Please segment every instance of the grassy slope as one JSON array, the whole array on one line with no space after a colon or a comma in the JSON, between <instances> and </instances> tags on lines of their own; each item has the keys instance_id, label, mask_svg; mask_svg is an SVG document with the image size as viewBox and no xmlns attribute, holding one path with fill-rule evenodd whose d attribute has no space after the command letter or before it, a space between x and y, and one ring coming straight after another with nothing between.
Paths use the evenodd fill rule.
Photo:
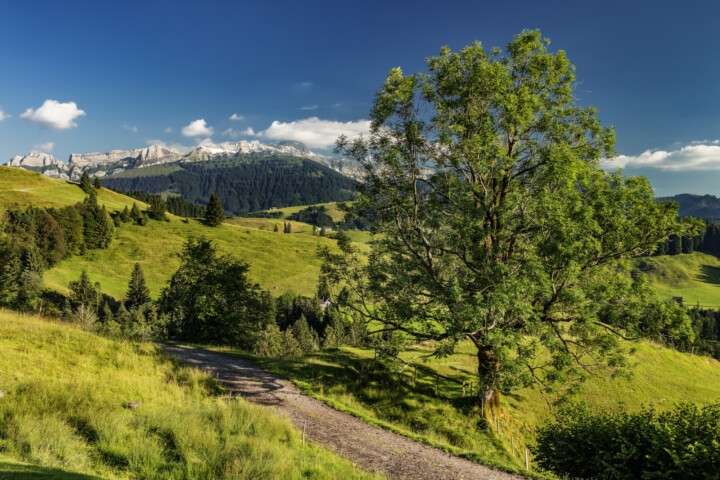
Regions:
<instances>
[{"instance_id":1,"label":"grassy slope","mask_svg":"<svg viewBox=\"0 0 720 480\"><path fill-rule=\"evenodd\" d=\"M502 396L504 411L500 419L501 436L483 427L478 407L469 396L471 382L476 382L477 361L470 344L463 344L453 356L420 365L424 368L466 383L468 397L462 397L462 387L457 383L439 378L439 394L435 393L436 377L420 370L415 384L412 370L406 370L400 379L373 367L373 349L345 347L337 350L321 352L298 360L269 359L256 357L230 350L224 350L251 358L268 368L283 374L295 381L302 390L325 401L336 408L353 414L373 423L486 464L512 471L522 471L524 460L519 453L525 444L532 445L536 428L548 418L550 412L540 393L531 388ZM676 402L689 401L707 404L720 398L720 363L710 358L689 355L647 343L639 343L632 359L634 366L631 378L594 378L587 382L582 393L576 396L592 405L608 408L638 408L643 404L652 404L661 409ZM403 354L408 358L428 350L417 348ZM511 437L514 437L515 456L511 455Z\"/></svg>"},{"instance_id":2,"label":"grassy slope","mask_svg":"<svg viewBox=\"0 0 720 480\"><path fill-rule=\"evenodd\" d=\"M0 310L0 385L6 394L0 401L0 478L51 478L64 479L109 478L323 478L372 478L323 449L312 446L302 447L300 436L287 421L273 416L268 411L239 399L228 401L209 375L169 360L152 345L107 339L66 324L48 322L39 318ZM122 404L129 401L143 402L138 410L123 409Z\"/></svg>"},{"instance_id":3,"label":"grassy slope","mask_svg":"<svg viewBox=\"0 0 720 480\"><path fill-rule=\"evenodd\" d=\"M297 206L280 208L275 211L282 213L281 220L286 218L292 214L309 207L310 206L324 206L326 209L326 213L336 222L344 220L344 212L340 211L337 203L325 203L323 204L311 205Z\"/></svg>"},{"instance_id":4,"label":"grassy slope","mask_svg":"<svg viewBox=\"0 0 720 480\"><path fill-rule=\"evenodd\" d=\"M126 224L117 229L115 239L109 249L91 251L86 256L69 258L44 275L46 286L64 293L70 280L77 280L82 269L87 269L93 282L99 281L104 292L119 298L124 296L130 272L135 262L140 262L143 267L152 295L157 296L179 264L178 254L187 238L204 236L214 241L221 252L231 254L250 262L252 278L276 295L292 291L297 294L314 295L321 261L315 256L319 245L334 245L333 240L307 235L290 235L272 231L272 226L264 218L252 225L230 224L211 229L196 221L185 222L171 215L170 222L151 222L145 227ZM69 205L82 201L85 195L76 184L52 179L16 168L0 167L0 206L20 205L53 206ZM107 206L110 211L119 210L133 203L132 199L104 189L99 193L99 201ZM311 229L308 225L293 222L295 231Z\"/></svg>"},{"instance_id":5,"label":"grassy slope","mask_svg":"<svg viewBox=\"0 0 720 480\"><path fill-rule=\"evenodd\" d=\"M703 306L720 307L720 259L712 255L696 252L695 253L669 256L634 258L633 263L634 268L647 274L654 289L663 297L682 296L686 305L693 305L698 303Z\"/></svg>"}]
</instances>

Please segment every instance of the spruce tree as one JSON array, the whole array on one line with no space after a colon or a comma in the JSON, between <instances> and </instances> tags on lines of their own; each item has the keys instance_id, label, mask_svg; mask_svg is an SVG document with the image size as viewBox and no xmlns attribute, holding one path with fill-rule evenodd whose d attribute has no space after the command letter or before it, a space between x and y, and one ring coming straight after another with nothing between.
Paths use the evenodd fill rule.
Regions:
<instances>
[{"instance_id":1,"label":"spruce tree","mask_svg":"<svg viewBox=\"0 0 720 480\"><path fill-rule=\"evenodd\" d=\"M296 338L303 353L309 353L315 349L315 344L311 330L304 314L303 313L293 327L293 336Z\"/></svg>"},{"instance_id":2,"label":"spruce tree","mask_svg":"<svg viewBox=\"0 0 720 480\"><path fill-rule=\"evenodd\" d=\"M126 205L123 210L120 214L119 217L122 222L125 223L129 222L131 218L130 216L130 212L127 206L128 205Z\"/></svg>"},{"instance_id":3,"label":"spruce tree","mask_svg":"<svg viewBox=\"0 0 720 480\"><path fill-rule=\"evenodd\" d=\"M70 282L69 287L71 300L78 306L83 305L87 307L95 306L97 293L95 287L91 281L86 270L83 270L78 281Z\"/></svg>"},{"instance_id":4,"label":"spruce tree","mask_svg":"<svg viewBox=\"0 0 720 480\"><path fill-rule=\"evenodd\" d=\"M275 222L273 230L274 232L278 232L279 230L277 222L276 224Z\"/></svg>"},{"instance_id":5,"label":"spruce tree","mask_svg":"<svg viewBox=\"0 0 720 480\"><path fill-rule=\"evenodd\" d=\"M135 223L139 224L142 218L142 213L139 208L137 204L134 202L132 208L130 212L130 217Z\"/></svg>"},{"instance_id":6,"label":"spruce tree","mask_svg":"<svg viewBox=\"0 0 720 480\"><path fill-rule=\"evenodd\" d=\"M213 193L210 197L206 211L206 215L205 218L207 225L215 227L220 225L225 219L224 211L219 197L218 195Z\"/></svg>"},{"instance_id":7,"label":"spruce tree","mask_svg":"<svg viewBox=\"0 0 720 480\"><path fill-rule=\"evenodd\" d=\"M93 189L89 176L86 171L81 175L80 186L85 193L88 194L93 191Z\"/></svg>"},{"instance_id":8,"label":"spruce tree","mask_svg":"<svg viewBox=\"0 0 720 480\"><path fill-rule=\"evenodd\" d=\"M167 205L161 196L157 195L153 196L150 202L150 206L147 212L149 217L154 220L158 220L159 221L168 219L165 214L167 210Z\"/></svg>"},{"instance_id":9,"label":"spruce tree","mask_svg":"<svg viewBox=\"0 0 720 480\"><path fill-rule=\"evenodd\" d=\"M144 274L139 263L135 263L128 286L128 290L126 294L126 300L128 308L138 307L147 303L150 301L150 293L144 278Z\"/></svg>"},{"instance_id":10,"label":"spruce tree","mask_svg":"<svg viewBox=\"0 0 720 480\"><path fill-rule=\"evenodd\" d=\"M94 180L93 185L96 190L98 190L98 191L102 189L102 183L100 178L99 177L95 177Z\"/></svg>"}]
</instances>

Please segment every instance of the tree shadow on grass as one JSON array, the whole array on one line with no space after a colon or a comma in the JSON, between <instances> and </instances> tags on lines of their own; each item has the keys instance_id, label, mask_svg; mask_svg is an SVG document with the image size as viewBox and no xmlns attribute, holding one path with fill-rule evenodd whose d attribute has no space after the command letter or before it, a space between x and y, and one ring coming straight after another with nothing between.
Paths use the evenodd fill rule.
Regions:
<instances>
[{"instance_id":1,"label":"tree shadow on grass","mask_svg":"<svg viewBox=\"0 0 720 480\"><path fill-rule=\"evenodd\" d=\"M720 285L720 267L717 267L709 265L701 265L701 272L698 278L705 283L709 283L715 285Z\"/></svg>"},{"instance_id":2,"label":"tree shadow on grass","mask_svg":"<svg viewBox=\"0 0 720 480\"><path fill-rule=\"evenodd\" d=\"M16 463L10 460L0 459L0 480L102 480L101 477L71 472L62 469L52 468Z\"/></svg>"}]
</instances>

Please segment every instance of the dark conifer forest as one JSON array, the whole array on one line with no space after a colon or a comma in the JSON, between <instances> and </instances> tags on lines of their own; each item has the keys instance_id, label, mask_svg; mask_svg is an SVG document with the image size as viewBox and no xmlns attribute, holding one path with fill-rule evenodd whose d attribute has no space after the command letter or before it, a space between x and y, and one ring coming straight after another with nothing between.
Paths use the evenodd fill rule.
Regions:
<instances>
[{"instance_id":1,"label":"dark conifer forest","mask_svg":"<svg viewBox=\"0 0 720 480\"><path fill-rule=\"evenodd\" d=\"M103 185L114 190L123 191L141 190L150 194L173 193L192 203L206 205L211 194L215 193L221 198L225 212L232 214L262 210L271 208L351 200L357 182L313 160L281 156L259 158L238 157L200 162L178 164L182 169L164 175L142 176L111 176L103 178Z\"/></svg>"}]
</instances>

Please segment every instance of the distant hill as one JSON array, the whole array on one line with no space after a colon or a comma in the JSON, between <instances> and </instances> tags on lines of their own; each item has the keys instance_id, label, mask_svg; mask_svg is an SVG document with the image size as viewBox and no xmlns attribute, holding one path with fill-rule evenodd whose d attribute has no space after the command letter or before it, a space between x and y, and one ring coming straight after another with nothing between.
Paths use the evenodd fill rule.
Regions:
<instances>
[{"instance_id":1,"label":"distant hill","mask_svg":"<svg viewBox=\"0 0 720 480\"><path fill-rule=\"evenodd\" d=\"M679 216L691 216L701 218L720 218L720 198L710 195L681 194L670 197L660 197L659 200L672 200L679 204Z\"/></svg>"},{"instance_id":2,"label":"distant hill","mask_svg":"<svg viewBox=\"0 0 720 480\"><path fill-rule=\"evenodd\" d=\"M104 186L125 191L140 190L150 193L164 193L178 195L190 202L205 205L211 193L217 193L222 200L224 209L231 214L284 207L350 200L354 195L356 181L337 172L327 166L306 158L278 155L260 157L245 155L216 157L211 160L195 162L181 162L129 170L102 178Z\"/></svg>"}]
</instances>

